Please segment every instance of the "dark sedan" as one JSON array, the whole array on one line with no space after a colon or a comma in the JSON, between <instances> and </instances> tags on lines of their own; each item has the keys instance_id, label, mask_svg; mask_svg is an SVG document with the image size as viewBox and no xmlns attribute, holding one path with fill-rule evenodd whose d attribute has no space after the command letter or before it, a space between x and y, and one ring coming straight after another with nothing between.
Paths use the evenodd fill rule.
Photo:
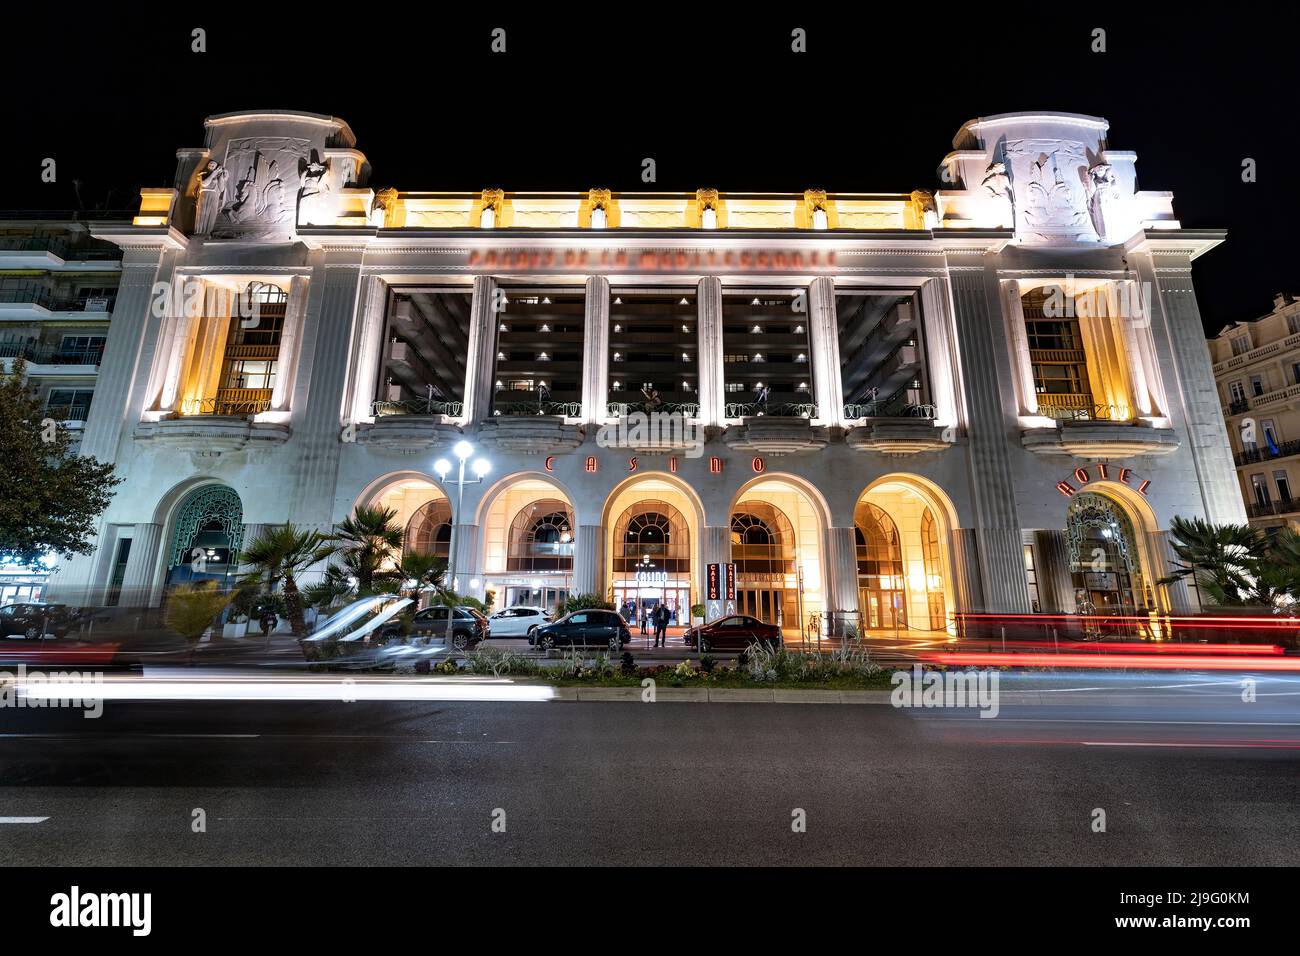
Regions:
<instances>
[{"instance_id":1,"label":"dark sedan","mask_svg":"<svg viewBox=\"0 0 1300 956\"><path fill-rule=\"evenodd\" d=\"M703 653L716 649L723 650L742 650L758 642L774 649L782 643L780 629L775 625L764 623L752 617L743 615L730 615L685 631L684 636L686 645Z\"/></svg>"},{"instance_id":2,"label":"dark sedan","mask_svg":"<svg viewBox=\"0 0 1300 956\"><path fill-rule=\"evenodd\" d=\"M558 646L607 646L611 652L618 652L632 639L626 623L615 611L593 609L573 612L554 622L540 626L536 630L535 645L549 649Z\"/></svg>"},{"instance_id":3,"label":"dark sedan","mask_svg":"<svg viewBox=\"0 0 1300 956\"><path fill-rule=\"evenodd\" d=\"M18 635L30 640L40 639L48 634L61 639L81 623L79 610L63 604L15 603L0 607L0 639Z\"/></svg>"},{"instance_id":4,"label":"dark sedan","mask_svg":"<svg viewBox=\"0 0 1300 956\"><path fill-rule=\"evenodd\" d=\"M471 649L489 636L489 623L482 614L466 606L454 607L455 614L452 625L453 647L459 651ZM444 606L435 606L421 610L414 615L411 624L411 635L439 643L445 639L448 620L448 609ZM400 624L392 623L380 627L379 635L387 640L401 635Z\"/></svg>"}]
</instances>

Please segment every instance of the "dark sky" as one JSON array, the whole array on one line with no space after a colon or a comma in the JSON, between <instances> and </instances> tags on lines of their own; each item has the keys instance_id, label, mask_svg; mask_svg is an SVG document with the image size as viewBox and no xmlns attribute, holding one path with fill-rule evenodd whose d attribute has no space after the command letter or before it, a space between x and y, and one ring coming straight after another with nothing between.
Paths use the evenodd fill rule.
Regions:
<instances>
[{"instance_id":1,"label":"dark sky","mask_svg":"<svg viewBox=\"0 0 1300 956\"><path fill-rule=\"evenodd\" d=\"M331 4L271 8L268 4L205 4L188 13L81 14L63 5L24 21L6 13L4 147L0 152L0 208L72 208L74 177L87 205L133 206L138 187L171 185L176 147L202 145L205 115L254 108L300 109L339 116L350 123L373 166L372 186L419 190L647 188L639 181L642 157L656 158L660 189L892 191L937 187L935 170L962 121L978 116L1037 109L1096 114L1111 120L1110 147L1137 151L1140 188L1174 191L1176 212L1186 227L1226 227L1229 242L1198 261L1196 280L1207 330L1268 312L1274 291L1300 292L1285 223L1300 210L1300 126L1295 105L1300 74L1290 22L1267 5L1221 6L1209 17L1185 5L1062 4L1070 16L1049 14L1047 4L896 4L888 15L868 5L797 5L781 10L759 2L736 8L622 3L590 8L545 4L546 16L516 16L494 6L479 16L447 16L438 4L392 6L366 2L349 9ZM490 53L490 30L499 25L508 31L505 55ZM792 28L808 31L808 53L790 52ZM207 53L191 53L191 28L207 29ZM57 159L58 182L39 181L44 157ZM1106 29L1106 53L1091 52L1093 28ZM1257 161L1258 182L1241 181L1244 158Z\"/></svg>"}]
</instances>

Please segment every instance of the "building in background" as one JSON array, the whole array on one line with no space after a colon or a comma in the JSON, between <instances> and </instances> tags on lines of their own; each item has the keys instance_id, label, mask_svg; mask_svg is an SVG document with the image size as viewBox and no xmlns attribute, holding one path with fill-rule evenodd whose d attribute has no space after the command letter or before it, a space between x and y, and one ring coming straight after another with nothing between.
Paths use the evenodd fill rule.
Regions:
<instances>
[{"instance_id":1,"label":"building in background","mask_svg":"<svg viewBox=\"0 0 1300 956\"><path fill-rule=\"evenodd\" d=\"M1277 294L1272 312L1255 320L1230 324L1208 342L1220 401L1228 429L1241 491L1251 525L1269 529L1300 524L1300 303L1293 295Z\"/></svg>"},{"instance_id":2,"label":"building in background","mask_svg":"<svg viewBox=\"0 0 1300 956\"><path fill-rule=\"evenodd\" d=\"M733 606L798 633L813 614L884 630L945 631L960 611L1081 613L1194 609L1186 587L1158 583L1169 571L1168 524L1175 515L1244 520L1190 276L1193 260L1222 241L1222 232L1182 229L1168 193L1137 189L1134 153L1110 149L1105 119L1061 113L1006 114L965 123L941 166L944 190L906 193L613 193L440 192L371 187L370 164L342 119L267 110L209 117L203 146L182 150L175 183L146 191L134 222L92 231L122 249L125 275L82 450L116 463L125 481L99 525L97 553L61 567L53 590L69 602L158 604L170 585L197 577L229 581L243 543L273 522L330 530L360 503L394 508L411 547L450 556L461 591L507 603L548 604L573 591L607 595L617 606L667 604L679 617L709 597L712 567L735 565ZM466 440L491 468L481 481L457 485L454 448Z\"/></svg>"},{"instance_id":3,"label":"building in background","mask_svg":"<svg viewBox=\"0 0 1300 956\"><path fill-rule=\"evenodd\" d=\"M0 212L0 368L9 373L17 357L25 359L27 378L51 416L79 436L90 411L121 274L121 249L91 235L92 228L129 224L132 214L95 213L91 221L72 212ZM49 571L48 566L28 567L0 564L0 603L41 599Z\"/></svg>"}]
</instances>

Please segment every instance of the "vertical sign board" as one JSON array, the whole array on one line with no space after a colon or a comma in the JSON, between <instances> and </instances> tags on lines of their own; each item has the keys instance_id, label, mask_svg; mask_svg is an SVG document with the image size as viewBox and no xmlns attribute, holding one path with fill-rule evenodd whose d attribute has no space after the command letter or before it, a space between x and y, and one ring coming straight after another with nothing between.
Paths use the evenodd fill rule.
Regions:
<instances>
[{"instance_id":1,"label":"vertical sign board","mask_svg":"<svg viewBox=\"0 0 1300 956\"><path fill-rule=\"evenodd\" d=\"M728 562L725 566L725 587L726 613L730 615L737 613L736 597L736 565Z\"/></svg>"},{"instance_id":2,"label":"vertical sign board","mask_svg":"<svg viewBox=\"0 0 1300 956\"><path fill-rule=\"evenodd\" d=\"M706 566L706 620L711 621L721 617L723 613L722 602L722 579L723 573L721 564L711 563Z\"/></svg>"}]
</instances>

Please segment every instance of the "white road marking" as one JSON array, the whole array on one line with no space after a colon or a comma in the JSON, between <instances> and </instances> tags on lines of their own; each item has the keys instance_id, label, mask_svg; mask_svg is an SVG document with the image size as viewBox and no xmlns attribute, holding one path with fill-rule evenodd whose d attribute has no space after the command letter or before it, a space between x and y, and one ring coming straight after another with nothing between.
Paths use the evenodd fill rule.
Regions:
<instances>
[{"instance_id":1,"label":"white road marking","mask_svg":"<svg viewBox=\"0 0 1300 956\"><path fill-rule=\"evenodd\" d=\"M1260 749L1258 744L1245 744L1226 742L1130 742L1108 741L1080 741L1084 746L1135 747L1184 748L1191 748L1195 749L1204 748L1239 749L1246 747L1253 749ZM1274 744L1270 749L1276 749L1287 746Z\"/></svg>"},{"instance_id":2,"label":"white road marking","mask_svg":"<svg viewBox=\"0 0 1300 956\"><path fill-rule=\"evenodd\" d=\"M0 816L0 824L36 824L44 822L50 818L46 816L18 817Z\"/></svg>"}]
</instances>

